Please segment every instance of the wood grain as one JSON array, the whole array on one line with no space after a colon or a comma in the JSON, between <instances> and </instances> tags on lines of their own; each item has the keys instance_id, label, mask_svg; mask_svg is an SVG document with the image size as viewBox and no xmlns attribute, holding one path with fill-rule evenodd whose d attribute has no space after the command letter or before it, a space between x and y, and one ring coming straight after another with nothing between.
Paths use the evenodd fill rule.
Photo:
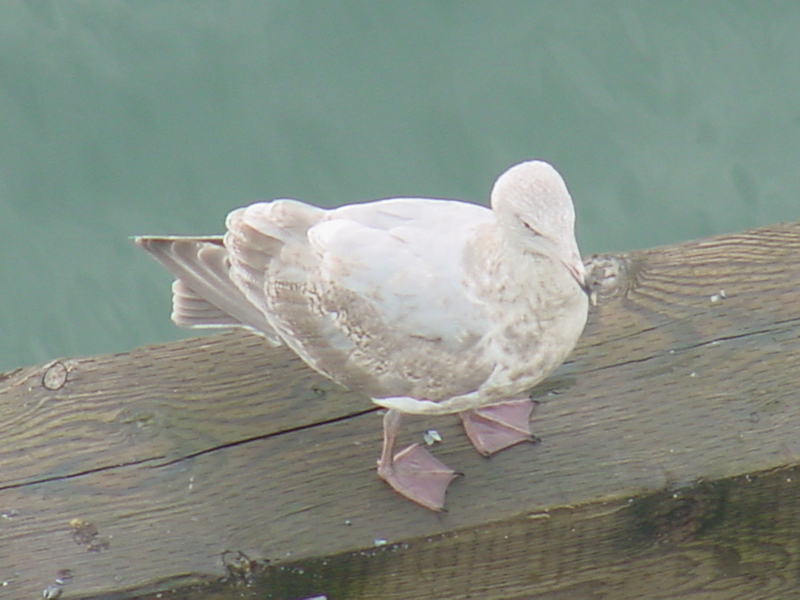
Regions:
<instances>
[{"instance_id":1,"label":"wood grain","mask_svg":"<svg viewBox=\"0 0 800 600\"><path fill-rule=\"evenodd\" d=\"M149 591L180 589L173 597L268 597L292 599L319 592L334 598L509 598L640 597L643 582L671 585L672 597L728 598L751 589L760 577L775 598L798 588L797 543L787 529L797 527L798 497L790 479L800 456L800 408L796 387L800 370L800 224L790 224L645 251L591 258L597 302L578 348L566 364L535 391L534 427L543 443L518 446L486 460L471 450L455 417L407 418L403 438L418 441L423 430L434 426L445 440L433 452L465 475L450 486L446 513L434 514L395 496L373 473L380 446L380 416L367 399L346 391L310 371L286 349L274 349L246 333L231 333L148 347L117 355L57 361L0 375L0 589L11 598L36 598L68 569L63 598L142 597ZM76 522L94 526L96 537L77 535ZM216 581L227 574L230 580L193 591L191 584ZM235 583L240 574L251 587Z\"/></svg>"}]
</instances>

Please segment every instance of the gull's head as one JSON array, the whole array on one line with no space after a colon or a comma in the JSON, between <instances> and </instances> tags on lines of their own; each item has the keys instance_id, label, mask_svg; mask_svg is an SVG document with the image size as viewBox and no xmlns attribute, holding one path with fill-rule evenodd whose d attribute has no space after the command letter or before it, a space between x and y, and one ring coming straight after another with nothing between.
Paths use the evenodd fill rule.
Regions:
<instances>
[{"instance_id":1,"label":"gull's head","mask_svg":"<svg viewBox=\"0 0 800 600\"><path fill-rule=\"evenodd\" d=\"M562 262L581 286L585 288L585 271L574 233L575 214L572 200L562 177L549 163L535 160L515 165L502 174L494 184L491 194L491 203L494 214L505 235L518 244L525 250L547 255Z\"/></svg>"}]
</instances>

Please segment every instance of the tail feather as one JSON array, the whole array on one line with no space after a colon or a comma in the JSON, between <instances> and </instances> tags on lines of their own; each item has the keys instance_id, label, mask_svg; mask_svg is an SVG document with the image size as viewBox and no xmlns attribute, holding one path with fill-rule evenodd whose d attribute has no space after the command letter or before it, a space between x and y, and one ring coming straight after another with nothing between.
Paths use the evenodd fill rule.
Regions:
<instances>
[{"instance_id":1,"label":"tail feather","mask_svg":"<svg viewBox=\"0 0 800 600\"><path fill-rule=\"evenodd\" d=\"M151 254L178 279L173 285L173 322L181 326L204 328L240 326L260 334L277 346L282 342L263 312L254 306L231 279L228 252L224 246L222 237L216 236L203 238L143 236L135 239L136 243Z\"/></svg>"},{"instance_id":2,"label":"tail feather","mask_svg":"<svg viewBox=\"0 0 800 600\"><path fill-rule=\"evenodd\" d=\"M178 279L173 285L173 321L180 326L203 328L240 326L259 333L276 345L282 342L270 320L271 300L269 286L301 288L314 268L317 259L308 243L308 230L325 218L326 210L290 200L278 200L270 203L259 203L230 212L226 222L228 231L224 236L198 237L167 237L145 236L136 238L136 243L150 253ZM296 298L300 305L303 298Z\"/></svg>"},{"instance_id":3,"label":"tail feather","mask_svg":"<svg viewBox=\"0 0 800 600\"><path fill-rule=\"evenodd\" d=\"M190 288L180 279L176 279L172 284L173 302L172 321L179 326L189 328L222 328L239 327L243 324L234 317L224 312L199 295Z\"/></svg>"}]
</instances>

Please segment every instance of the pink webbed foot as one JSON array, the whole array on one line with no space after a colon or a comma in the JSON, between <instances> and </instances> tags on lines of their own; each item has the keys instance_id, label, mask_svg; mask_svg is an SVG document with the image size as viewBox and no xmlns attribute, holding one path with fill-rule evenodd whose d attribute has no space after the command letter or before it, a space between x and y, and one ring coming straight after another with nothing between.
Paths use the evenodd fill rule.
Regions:
<instances>
[{"instance_id":1,"label":"pink webbed foot","mask_svg":"<svg viewBox=\"0 0 800 600\"><path fill-rule=\"evenodd\" d=\"M531 433L529 420L534 406L532 401L526 398L492 404L459 413L466 433L473 445L480 454L488 456L519 443L529 441L535 442L539 440Z\"/></svg>"},{"instance_id":2,"label":"pink webbed foot","mask_svg":"<svg viewBox=\"0 0 800 600\"><path fill-rule=\"evenodd\" d=\"M450 482L459 475L436 458L419 444L414 444L394 456L390 464L386 465L379 462L378 473L393 489L406 498L431 510L438 511L442 509L444 505L446 491Z\"/></svg>"},{"instance_id":3,"label":"pink webbed foot","mask_svg":"<svg viewBox=\"0 0 800 600\"><path fill-rule=\"evenodd\" d=\"M400 413L394 410L389 410L384 417L384 445L382 454L378 464L378 475L396 491L408 499L430 510L439 511L444 505L446 491L450 483L458 474L436 458L422 446L415 444L394 455L395 441L400 422Z\"/></svg>"}]
</instances>

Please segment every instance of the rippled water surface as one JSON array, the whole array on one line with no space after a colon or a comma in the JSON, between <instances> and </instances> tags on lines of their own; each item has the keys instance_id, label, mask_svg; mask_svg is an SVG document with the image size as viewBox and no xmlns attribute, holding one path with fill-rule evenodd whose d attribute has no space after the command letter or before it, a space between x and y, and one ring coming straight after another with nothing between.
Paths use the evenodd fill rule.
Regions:
<instances>
[{"instance_id":1,"label":"rippled water surface","mask_svg":"<svg viewBox=\"0 0 800 600\"><path fill-rule=\"evenodd\" d=\"M114 2L89 0L81 2L7 2L0 10L0 370L64 356L119 351L184 335L169 323L169 276L128 240L134 233L220 233L226 212L255 200L290 196L325 206L398 195L486 200L493 179L510 164L535 156L552 162L563 174L577 203L579 241L585 254L650 246L800 218L800 4L785 2L410 2Z\"/></svg>"}]
</instances>

